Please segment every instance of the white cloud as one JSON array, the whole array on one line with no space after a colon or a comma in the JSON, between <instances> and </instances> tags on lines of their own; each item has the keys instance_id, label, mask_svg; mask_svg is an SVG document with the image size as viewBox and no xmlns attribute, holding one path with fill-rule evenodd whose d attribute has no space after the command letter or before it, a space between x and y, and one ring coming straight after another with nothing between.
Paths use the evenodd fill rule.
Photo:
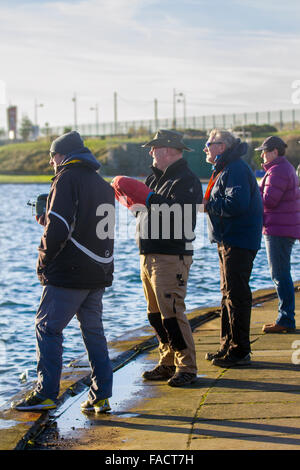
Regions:
<instances>
[{"instance_id":1,"label":"white cloud","mask_svg":"<svg viewBox=\"0 0 300 470\"><path fill-rule=\"evenodd\" d=\"M294 14L299 8L299 4L298 0L286 0L284 3L280 0L264 0L263 2L259 0L232 0L232 3L238 5L245 7L252 8L268 12L271 17L271 13L278 12L285 12L286 15L291 10Z\"/></svg>"}]
</instances>

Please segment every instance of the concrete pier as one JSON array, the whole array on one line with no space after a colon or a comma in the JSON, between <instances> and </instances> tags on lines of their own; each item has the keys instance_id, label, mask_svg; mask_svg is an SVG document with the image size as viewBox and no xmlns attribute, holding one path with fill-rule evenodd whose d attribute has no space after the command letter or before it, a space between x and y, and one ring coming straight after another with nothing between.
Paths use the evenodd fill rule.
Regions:
<instances>
[{"instance_id":1,"label":"concrete pier","mask_svg":"<svg viewBox=\"0 0 300 470\"><path fill-rule=\"evenodd\" d=\"M155 365L158 356L151 330L144 330L142 337L136 332L112 345L114 369L114 395L110 400L113 410L105 415L85 414L80 411L80 402L85 400L88 388L85 384L88 371L83 357L64 372L60 404L56 412L42 413L25 413L2 409L0 424L0 449L125 450L178 450L187 451L210 450L300 450L300 281L295 284L297 329L294 333L264 334L261 329L264 323L270 323L276 319L278 301L274 289L254 292L251 325L252 365L225 369L214 366L204 358L206 351L217 351L219 343L219 319L216 308L196 310L188 316L194 324L193 334L196 346L198 369L198 379L195 384L181 388L171 388L163 381L154 382L144 381L140 372ZM207 322L199 324L199 317L208 314Z\"/></svg>"}]
</instances>

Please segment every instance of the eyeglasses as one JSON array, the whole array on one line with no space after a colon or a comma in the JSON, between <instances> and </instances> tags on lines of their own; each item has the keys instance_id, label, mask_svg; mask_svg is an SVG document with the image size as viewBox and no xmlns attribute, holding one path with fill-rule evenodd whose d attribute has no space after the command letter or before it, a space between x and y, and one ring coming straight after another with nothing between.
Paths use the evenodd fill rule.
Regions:
<instances>
[{"instance_id":1,"label":"eyeglasses","mask_svg":"<svg viewBox=\"0 0 300 470\"><path fill-rule=\"evenodd\" d=\"M221 144L224 142L217 142L213 141L211 142L206 142L205 146L208 148L212 145L215 144Z\"/></svg>"}]
</instances>

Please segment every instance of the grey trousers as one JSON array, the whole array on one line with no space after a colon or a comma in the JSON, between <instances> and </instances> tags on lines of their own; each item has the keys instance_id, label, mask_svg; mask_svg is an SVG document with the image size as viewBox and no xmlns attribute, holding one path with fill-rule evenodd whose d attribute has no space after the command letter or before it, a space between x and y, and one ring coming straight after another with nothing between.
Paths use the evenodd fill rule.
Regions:
<instances>
[{"instance_id":1,"label":"grey trousers","mask_svg":"<svg viewBox=\"0 0 300 470\"><path fill-rule=\"evenodd\" d=\"M112 397L112 369L102 323L102 297L105 289L74 289L64 288L48 285L44 287L36 318L36 331L37 369L38 379L36 390L41 397L55 399L58 395L62 368L63 338L63 331L75 314L79 322L82 335L88 355L91 371L91 384L88 398L92 401Z\"/></svg>"}]
</instances>

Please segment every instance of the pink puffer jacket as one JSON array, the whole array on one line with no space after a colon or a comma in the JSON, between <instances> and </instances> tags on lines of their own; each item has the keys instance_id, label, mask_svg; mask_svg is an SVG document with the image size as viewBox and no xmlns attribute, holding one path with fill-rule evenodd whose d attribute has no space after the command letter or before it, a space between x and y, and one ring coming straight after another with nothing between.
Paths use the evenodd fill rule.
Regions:
<instances>
[{"instance_id":1,"label":"pink puffer jacket","mask_svg":"<svg viewBox=\"0 0 300 470\"><path fill-rule=\"evenodd\" d=\"M299 182L294 168L285 157L280 156L271 162L262 166L266 172L260 184L260 189L263 201L264 211L263 234L278 236L283 236L300 239L300 195Z\"/></svg>"}]
</instances>

